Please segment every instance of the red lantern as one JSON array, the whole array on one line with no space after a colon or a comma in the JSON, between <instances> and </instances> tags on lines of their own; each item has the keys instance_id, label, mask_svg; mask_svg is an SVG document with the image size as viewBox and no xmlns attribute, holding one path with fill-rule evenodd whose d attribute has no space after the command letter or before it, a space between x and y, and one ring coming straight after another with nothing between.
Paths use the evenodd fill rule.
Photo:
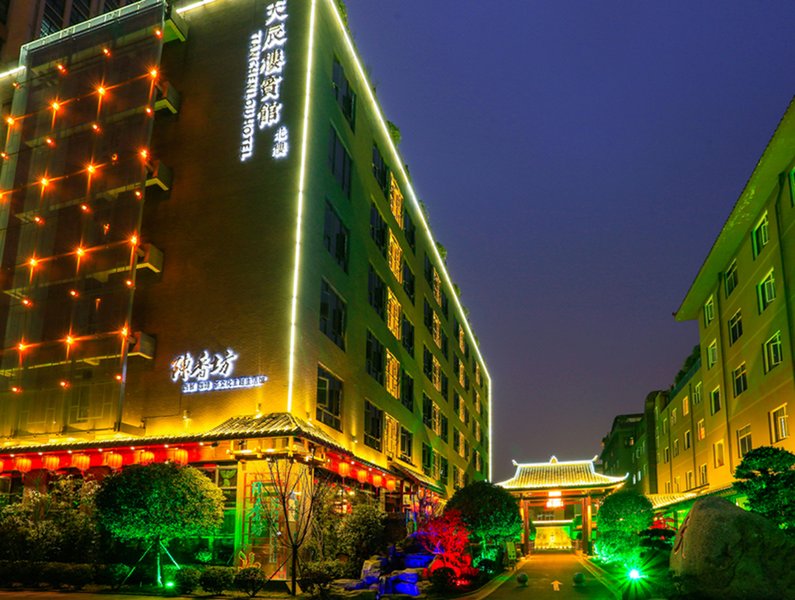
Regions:
<instances>
[{"instance_id":1,"label":"red lantern","mask_svg":"<svg viewBox=\"0 0 795 600\"><path fill-rule=\"evenodd\" d=\"M81 471L86 471L90 466L90 456L86 454L73 454L71 462L71 466Z\"/></svg>"},{"instance_id":2,"label":"red lantern","mask_svg":"<svg viewBox=\"0 0 795 600\"><path fill-rule=\"evenodd\" d=\"M138 464L145 465L151 464L154 460L154 454L152 451L142 450L138 452L137 461Z\"/></svg>"},{"instance_id":3,"label":"red lantern","mask_svg":"<svg viewBox=\"0 0 795 600\"><path fill-rule=\"evenodd\" d=\"M188 462L188 451L185 449L175 449L173 453L173 462L179 465L186 465Z\"/></svg>"},{"instance_id":4,"label":"red lantern","mask_svg":"<svg viewBox=\"0 0 795 600\"><path fill-rule=\"evenodd\" d=\"M387 479L386 482L386 489L390 492L394 492L396 488L396 480L392 479Z\"/></svg>"},{"instance_id":5,"label":"red lantern","mask_svg":"<svg viewBox=\"0 0 795 600\"><path fill-rule=\"evenodd\" d=\"M338 471L341 476L343 477L347 477L350 473L351 469L351 465L349 463L345 462L340 462L338 467Z\"/></svg>"},{"instance_id":6,"label":"red lantern","mask_svg":"<svg viewBox=\"0 0 795 600\"><path fill-rule=\"evenodd\" d=\"M0 460L0 471L1 473L4 469L4 462L1 458Z\"/></svg>"},{"instance_id":7,"label":"red lantern","mask_svg":"<svg viewBox=\"0 0 795 600\"><path fill-rule=\"evenodd\" d=\"M360 469L357 473L357 480L361 483L365 483L367 480L368 476L368 472L364 469Z\"/></svg>"},{"instance_id":8,"label":"red lantern","mask_svg":"<svg viewBox=\"0 0 795 600\"><path fill-rule=\"evenodd\" d=\"M383 479L382 475L378 474L374 474L372 478L372 483L375 488L381 487Z\"/></svg>"},{"instance_id":9,"label":"red lantern","mask_svg":"<svg viewBox=\"0 0 795 600\"><path fill-rule=\"evenodd\" d=\"M32 462L30 458L26 457L16 457L14 464L14 469L22 473L29 473L32 467Z\"/></svg>"},{"instance_id":10,"label":"red lantern","mask_svg":"<svg viewBox=\"0 0 795 600\"><path fill-rule=\"evenodd\" d=\"M113 470L117 470L120 469L123 463L123 458L121 454L113 452L110 452L104 455L105 461L105 465L109 467Z\"/></svg>"},{"instance_id":11,"label":"red lantern","mask_svg":"<svg viewBox=\"0 0 795 600\"><path fill-rule=\"evenodd\" d=\"M60 466L60 457L56 455L47 455L43 457L42 462L44 468L51 472L56 471Z\"/></svg>"}]
</instances>

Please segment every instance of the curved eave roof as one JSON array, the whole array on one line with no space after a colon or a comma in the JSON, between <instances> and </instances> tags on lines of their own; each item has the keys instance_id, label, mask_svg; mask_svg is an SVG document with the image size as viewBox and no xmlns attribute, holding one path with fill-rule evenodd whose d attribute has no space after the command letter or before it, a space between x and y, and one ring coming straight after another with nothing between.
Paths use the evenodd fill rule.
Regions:
<instances>
[{"instance_id":1,"label":"curved eave roof","mask_svg":"<svg viewBox=\"0 0 795 600\"><path fill-rule=\"evenodd\" d=\"M516 463L516 472L513 478L496 484L508 490L536 490L549 489L564 490L568 489L577 490L588 488L608 488L619 487L625 483L627 476L617 477L597 473L594 466L594 459L581 461L558 461L553 457L550 462L542 463Z\"/></svg>"},{"instance_id":2,"label":"curved eave roof","mask_svg":"<svg viewBox=\"0 0 795 600\"><path fill-rule=\"evenodd\" d=\"M795 99L789 105L718 236L675 315L676 320L681 321L696 319L700 309L718 280L718 274L724 270L758 217L760 210L773 190L778 184L778 177L789 165L795 155Z\"/></svg>"}]
</instances>

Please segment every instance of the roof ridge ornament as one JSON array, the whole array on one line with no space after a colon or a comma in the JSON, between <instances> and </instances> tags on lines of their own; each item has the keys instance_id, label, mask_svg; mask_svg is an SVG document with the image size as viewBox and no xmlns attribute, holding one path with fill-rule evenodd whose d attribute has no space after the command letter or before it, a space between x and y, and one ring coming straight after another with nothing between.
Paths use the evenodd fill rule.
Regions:
<instances>
[{"instance_id":1,"label":"roof ridge ornament","mask_svg":"<svg viewBox=\"0 0 795 600\"><path fill-rule=\"evenodd\" d=\"M550 464L556 464L558 463L558 459L553 455L550 460Z\"/></svg>"}]
</instances>

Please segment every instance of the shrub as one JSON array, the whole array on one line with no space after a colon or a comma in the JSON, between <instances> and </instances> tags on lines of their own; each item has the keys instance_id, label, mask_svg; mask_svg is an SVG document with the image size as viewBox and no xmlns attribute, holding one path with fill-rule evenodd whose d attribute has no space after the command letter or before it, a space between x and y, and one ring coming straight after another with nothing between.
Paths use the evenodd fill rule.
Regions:
<instances>
[{"instance_id":1,"label":"shrub","mask_svg":"<svg viewBox=\"0 0 795 600\"><path fill-rule=\"evenodd\" d=\"M174 576L177 591L182 595L191 593L198 587L200 579L200 571L194 568L188 567L184 567L176 572Z\"/></svg>"},{"instance_id":2,"label":"shrub","mask_svg":"<svg viewBox=\"0 0 795 600\"><path fill-rule=\"evenodd\" d=\"M481 559L477 565L477 567L482 574L487 577L490 578L497 574L501 570L498 564L495 560L489 559Z\"/></svg>"},{"instance_id":3,"label":"shrub","mask_svg":"<svg viewBox=\"0 0 795 600\"><path fill-rule=\"evenodd\" d=\"M450 592L453 589L456 576L452 568L445 567L441 567L432 571L430 578L433 591L440 593Z\"/></svg>"},{"instance_id":4,"label":"shrub","mask_svg":"<svg viewBox=\"0 0 795 600\"><path fill-rule=\"evenodd\" d=\"M87 584L92 582L94 578L94 571L92 566L88 564L64 564L59 566L63 567L62 582L75 590L80 590Z\"/></svg>"},{"instance_id":5,"label":"shrub","mask_svg":"<svg viewBox=\"0 0 795 600\"><path fill-rule=\"evenodd\" d=\"M43 563L39 576L39 580L41 583L45 583L56 589L60 587L65 581L65 568L71 566L61 563L53 562Z\"/></svg>"},{"instance_id":6,"label":"shrub","mask_svg":"<svg viewBox=\"0 0 795 600\"><path fill-rule=\"evenodd\" d=\"M111 589L116 590L120 588L123 582L130 572L131 568L125 564L117 563L98 566L96 570L96 583L109 586Z\"/></svg>"},{"instance_id":7,"label":"shrub","mask_svg":"<svg viewBox=\"0 0 795 600\"><path fill-rule=\"evenodd\" d=\"M344 573L344 565L338 561L328 560L324 561L316 561L304 563L301 573L302 587L312 594L321 594L333 580L342 577Z\"/></svg>"},{"instance_id":8,"label":"shrub","mask_svg":"<svg viewBox=\"0 0 795 600\"><path fill-rule=\"evenodd\" d=\"M617 563L627 566L637 566L640 550L640 539L635 533L619 530L610 530L600 533L595 545L596 551L600 558L607 563Z\"/></svg>"},{"instance_id":9,"label":"shrub","mask_svg":"<svg viewBox=\"0 0 795 600\"><path fill-rule=\"evenodd\" d=\"M10 587L14 581L13 575L14 573L13 568L13 564L9 561L4 560L0 560L0 586L5 587Z\"/></svg>"},{"instance_id":10,"label":"shrub","mask_svg":"<svg viewBox=\"0 0 795 600\"><path fill-rule=\"evenodd\" d=\"M252 598L263 588L267 581L266 577L260 568L254 567L248 567L238 571L234 577L233 583L235 588L246 593Z\"/></svg>"},{"instance_id":11,"label":"shrub","mask_svg":"<svg viewBox=\"0 0 795 600\"><path fill-rule=\"evenodd\" d=\"M202 588L211 594L216 595L223 593L224 590L231 589L234 581L234 569L230 567L209 567L200 574L199 582Z\"/></svg>"}]
</instances>

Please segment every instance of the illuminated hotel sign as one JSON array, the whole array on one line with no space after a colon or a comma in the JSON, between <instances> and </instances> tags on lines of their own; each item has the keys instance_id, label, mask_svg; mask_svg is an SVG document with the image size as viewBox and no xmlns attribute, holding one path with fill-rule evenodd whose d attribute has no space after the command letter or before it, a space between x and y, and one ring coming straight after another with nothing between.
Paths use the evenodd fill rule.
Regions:
<instances>
[{"instance_id":1,"label":"illuminated hotel sign","mask_svg":"<svg viewBox=\"0 0 795 600\"><path fill-rule=\"evenodd\" d=\"M266 6L266 31L259 30L250 36L248 51L248 64L244 100L242 137L240 149L240 160L244 161L253 156L256 130L269 129L274 131L271 153L272 157L278 159L286 157L289 151L289 130L282 122L283 105L281 101L281 91L284 68L287 62L285 48L288 38L286 24L288 19L287 0L278 0Z\"/></svg>"},{"instance_id":2,"label":"illuminated hotel sign","mask_svg":"<svg viewBox=\"0 0 795 600\"><path fill-rule=\"evenodd\" d=\"M253 388L262 386L267 380L267 376L261 375L233 377L234 365L239 355L231 349L227 349L225 354L219 353L210 353L207 349L195 357L189 352L180 355L173 359L170 366L172 382L182 382L182 394L226 390Z\"/></svg>"}]
</instances>

